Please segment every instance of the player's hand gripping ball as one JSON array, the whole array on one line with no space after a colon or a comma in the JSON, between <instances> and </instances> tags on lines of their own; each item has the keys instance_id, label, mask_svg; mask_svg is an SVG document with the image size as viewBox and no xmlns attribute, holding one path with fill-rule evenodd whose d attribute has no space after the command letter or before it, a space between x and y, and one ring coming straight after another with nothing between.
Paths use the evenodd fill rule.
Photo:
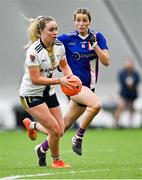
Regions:
<instances>
[{"instance_id":1,"label":"player's hand gripping ball","mask_svg":"<svg viewBox=\"0 0 142 180\"><path fill-rule=\"evenodd\" d=\"M77 76L73 75L74 76L69 77L70 81L70 84L66 85L61 84L61 86L62 92L68 96L73 96L78 94L81 90L82 86L82 82L81 81Z\"/></svg>"}]
</instances>

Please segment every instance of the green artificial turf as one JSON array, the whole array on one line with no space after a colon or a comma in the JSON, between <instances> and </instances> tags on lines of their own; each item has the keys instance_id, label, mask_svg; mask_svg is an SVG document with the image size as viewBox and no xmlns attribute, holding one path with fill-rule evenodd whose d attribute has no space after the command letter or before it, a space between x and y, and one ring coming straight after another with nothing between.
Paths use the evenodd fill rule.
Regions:
<instances>
[{"instance_id":1,"label":"green artificial turf","mask_svg":"<svg viewBox=\"0 0 142 180\"><path fill-rule=\"evenodd\" d=\"M85 137L83 141L83 155L79 156L74 153L71 148L71 137L75 134L75 130L71 130L65 133L61 140L61 156L64 161L70 164L73 168L65 169L54 169L50 168L51 163L50 150L47 154L47 167L39 167L37 163L37 159L34 150L35 145L39 144L45 139L45 135L38 133L38 137L36 141L31 141L27 136L26 131L18 130L20 131L4 132L0 131L0 178L9 177L13 176L13 179L142 179L142 129L126 129L122 130L114 129L88 129L86 132Z\"/></svg>"}]
</instances>

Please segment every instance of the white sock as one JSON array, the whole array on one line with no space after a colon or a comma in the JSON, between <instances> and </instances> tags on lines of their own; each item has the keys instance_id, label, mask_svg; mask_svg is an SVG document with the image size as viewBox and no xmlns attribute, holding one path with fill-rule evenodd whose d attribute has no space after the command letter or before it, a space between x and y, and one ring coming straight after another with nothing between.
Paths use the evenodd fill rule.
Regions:
<instances>
[{"instance_id":1,"label":"white sock","mask_svg":"<svg viewBox=\"0 0 142 180\"><path fill-rule=\"evenodd\" d=\"M29 127L32 129L36 129L36 126L37 122L31 122Z\"/></svg>"}]
</instances>

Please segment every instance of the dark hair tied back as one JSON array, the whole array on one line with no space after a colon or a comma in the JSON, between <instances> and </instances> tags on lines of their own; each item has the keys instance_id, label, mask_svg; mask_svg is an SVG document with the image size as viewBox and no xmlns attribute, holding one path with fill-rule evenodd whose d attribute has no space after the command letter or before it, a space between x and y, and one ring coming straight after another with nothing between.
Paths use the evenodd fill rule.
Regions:
<instances>
[{"instance_id":1,"label":"dark hair tied back","mask_svg":"<svg viewBox=\"0 0 142 180\"><path fill-rule=\"evenodd\" d=\"M91 15L88 9L86 8L78 8L74 13L74 22L76 19L76 15L79 14L86 14L87 15L90 22L91 22Z\"/></svg>"}]
</instances>

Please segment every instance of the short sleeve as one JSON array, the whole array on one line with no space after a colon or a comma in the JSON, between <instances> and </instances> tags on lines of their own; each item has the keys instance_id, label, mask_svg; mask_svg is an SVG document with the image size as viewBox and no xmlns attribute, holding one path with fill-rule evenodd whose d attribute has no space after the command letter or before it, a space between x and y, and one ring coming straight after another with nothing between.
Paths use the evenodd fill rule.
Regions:
<instances>
[{"instance_id":1,"label":"short sleeve","mask_svg":"<svg viewBox=\"0 0 142 180\"><path fill-rule=\"evenodd\" d=\"M98 32L96 33L96 37L99 47L102 49L108 49L107 43L105 38L102 33Z\"/></svg>"},{"instance_id":2,"label":"short sleeve","mask_svg":"<svg viewBox=\"0 0 142 180\"><path fill-rule=\"evenodd\" d=\"M40 66L38 65L40 65L39 62L38 56L35 50L31 48L30 47L27 51L26 56L26 63L28 67Z\"/></svg>"}]
</instances>

